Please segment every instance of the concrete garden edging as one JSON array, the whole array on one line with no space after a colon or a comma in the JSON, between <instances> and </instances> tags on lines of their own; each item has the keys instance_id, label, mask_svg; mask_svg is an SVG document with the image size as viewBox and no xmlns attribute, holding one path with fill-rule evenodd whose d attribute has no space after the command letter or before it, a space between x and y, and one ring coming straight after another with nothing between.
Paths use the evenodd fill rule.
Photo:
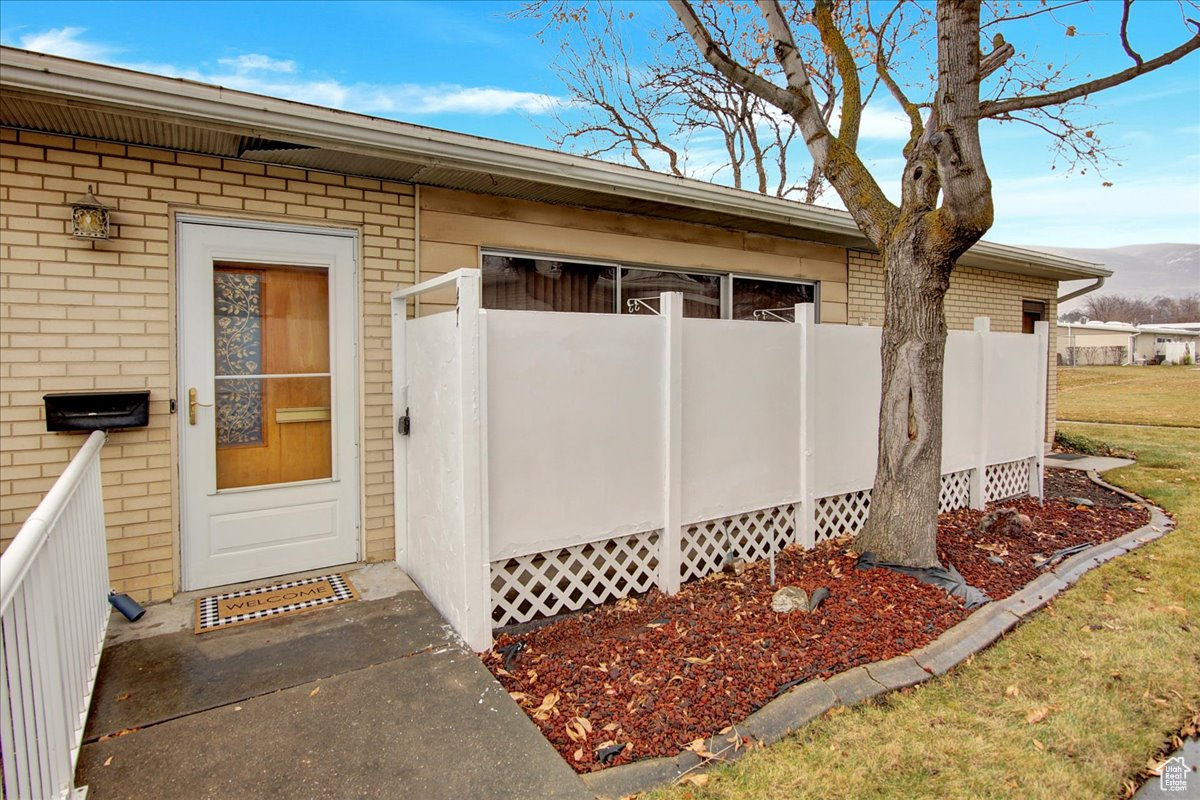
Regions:
<instances>
[{"instance_id":1,"label":"concrete garden edging","mask_svg":"<svg viewBox=\"0 0 1200 800\"><path fill-rule=\"evenodd\" d=\"M714 756L707 760L691 750L669 757L647 759L582 775L587 788L604 800L616 800L674 782L682 776L714 765L734 762L756 747L775 743L838 705L849 707L874 697L909 687L941 675L987 647L1065 589L1075 584L1083 574L1118 556L1163 537L1175 524L1161 508L1134 494L1106 482L1093 470L1087 476L1095 483L1143 506L1150 512L1150 521L1143 527L1074 555L1006 598L987 604L927 645L902 656L853 668L826 679L811 679L772 700L725 733L708 738L704 748ZM751 744L738 744L741 737L750 737Z\"/></svg>"}]
</instances>

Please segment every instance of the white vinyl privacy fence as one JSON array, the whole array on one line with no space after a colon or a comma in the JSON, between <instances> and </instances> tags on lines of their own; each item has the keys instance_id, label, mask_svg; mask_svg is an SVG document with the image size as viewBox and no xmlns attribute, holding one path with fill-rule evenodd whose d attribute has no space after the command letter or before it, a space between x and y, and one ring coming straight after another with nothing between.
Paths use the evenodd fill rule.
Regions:
<instances>
[{"instance_id":1,"label":"white vinyl privacy fence","mask_svg":"<svg viewBox=\"0 0 1200 800\"><path fill-rule=\"evenodd\" d=\"M474 649L490 647L492 628L568 611L651 589L675 592L682 582L718 571L729 557L759 560L794 542L808 549L826 538L857 532L867 517L876 463L880 379L880 328L813 324L812 305L796 306L796 323L682 318L682 296L664 293L656 316L481 310L478 270L462 270L393 294L397 559ZM1041 322L1035 335L992 333L982 317L971 332L950 332L946 348L941 510L949 510L1027 494L1041 496L1048 330ZM450 284L458 291L455 311L410 320L407 299Z\"/></svg>"}]
</instances>

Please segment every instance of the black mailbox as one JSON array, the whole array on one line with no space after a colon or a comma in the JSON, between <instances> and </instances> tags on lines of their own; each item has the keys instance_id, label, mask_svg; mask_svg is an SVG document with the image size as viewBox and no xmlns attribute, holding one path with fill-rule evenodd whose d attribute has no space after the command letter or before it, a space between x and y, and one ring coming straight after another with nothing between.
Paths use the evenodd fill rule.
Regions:
<instances>
[{"instance_id":1,"label":"black mailbox","mask_svg":"<svg viewBox=\"0 0 1200 800\"><path fill-rule=\"evenodd\" d=\"M144 427L149 423L149 390L130 391L106 391L71 393L52 393L44 395L47 428L49 432L107 430Z\"/></svg>"}]
</instances>

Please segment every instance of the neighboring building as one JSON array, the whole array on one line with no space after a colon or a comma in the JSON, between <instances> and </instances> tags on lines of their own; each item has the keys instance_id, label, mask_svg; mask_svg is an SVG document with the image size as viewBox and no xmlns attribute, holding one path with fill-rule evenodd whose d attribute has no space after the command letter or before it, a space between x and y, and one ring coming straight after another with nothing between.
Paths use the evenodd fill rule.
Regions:
<instances>
[{"instance_id":1,"label":"neighboring building","mask_svg":"<svg viewBox=\"0 0 1200 800\"><path fill-rule=\"evenodd\" d=\"M1057 338L1056 347L1059 365L1076 366L1124 365L1130 363L1134 337L1137 331L1136 327L1125 323L1107 322L1064 323L1060 321L1057 325Z\"/></svg>"},{"instance_id":2,"label":"neighboring building","mask_svg":"<svg viewBox=\"0 0 1200 800\"><path fill-rule=\"evenodd\" d=\"M1089 321L1080 323L1057 322L1057 352L1059 365L1080 366L1116 365L1195 362L1200 342L1200 323L1145 325L1134 325L1126 323Z\"/></svg>"},{"instance_id":3,"label":"neighboring building","mask_svg":"<svg viewBox=\"0 0 1200 800\"><path fill-rule=\"evenodd\" d=\"M100 390L150 390L148 426L112 434L103 459L112 585L142 600L166 600L176 591L346 562L391 559L394 544L390 292L460 267L482 267L484 306L621 314L638 310L629 303L666 290L682 291L685 315L744 319L811 301L822 323L882 324L883 276L878 256L845 213L567 155L194 83L3 48L0 115L0 379L0 530L6 544L81 443L81 437L47 431L43 394ZM1020 333L1038 319L1054 319L1059 282L1108 276L1102 266L983 241L962 258L945 301L949 326L968 330L976 316L989 316L993 331ZM72 204L89 191L111 211L109 239L72 236ZM1049 369L1047 437L1053 438L1055 370ZM237 554L251 547L260 566L240 571Z\"/></svg>"},{"instance_id":4,"label":"neighboring building","mask_svg":"<svg viewBox=\"0 0 1200 800\"><path fill-rule=\"evenodd\" d=\"M1194 324L1193 330L1183 326L1169 325L1140 325L1134 339L1133 352L1134 363L1163 363L1178 364L1186 361L1194 365L1200 344L1200 324Z\"/></svg>"}]
</instances>

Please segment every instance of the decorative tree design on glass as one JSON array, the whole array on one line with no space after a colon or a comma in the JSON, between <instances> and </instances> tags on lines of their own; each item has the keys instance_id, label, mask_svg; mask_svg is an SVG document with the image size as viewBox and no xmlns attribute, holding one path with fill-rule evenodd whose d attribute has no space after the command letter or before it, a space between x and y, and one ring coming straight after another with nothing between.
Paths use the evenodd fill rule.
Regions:
<instances>
[{"instance_id":1,"label":"decorative tree design on glass","mask_svg":"<svg viewBox=\"0 0 1200 800\"><path fill-rule=\"evenodd\" d=\"M214 285L216 404L216 438L218 446L263 444L263 390L260 380L224 379L220 376L237 376L261 374L262 360L262 290L260 274L214 270Z\"/></svg>"}]
</instances>

